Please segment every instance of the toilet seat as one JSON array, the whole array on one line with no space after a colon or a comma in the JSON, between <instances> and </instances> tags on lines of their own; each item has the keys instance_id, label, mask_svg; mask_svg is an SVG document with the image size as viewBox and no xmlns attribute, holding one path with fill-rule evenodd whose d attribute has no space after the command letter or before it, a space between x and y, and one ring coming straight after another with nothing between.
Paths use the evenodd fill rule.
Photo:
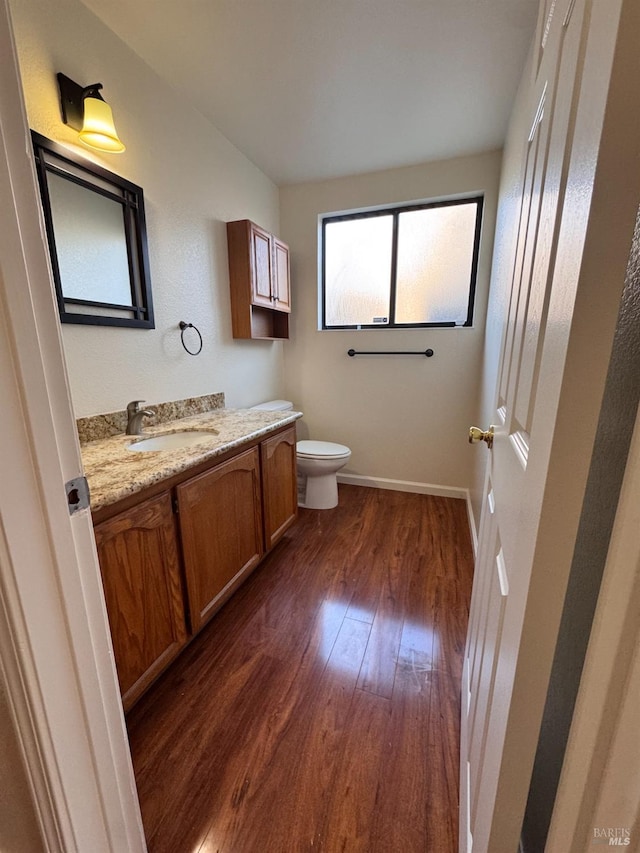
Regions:
<instances>
[{"instance_id":1,"label":"toilet seat","mask_svg":"<svg viewBox=\"0 0 640 853\"><path fill-rule=\"evenodd\" d=\"M340 459L348 456L352 453L349 448L343 445L331 442L311 440L304 440L296 442L297 457L309 459Z\"/></svg>"}]
</instances>

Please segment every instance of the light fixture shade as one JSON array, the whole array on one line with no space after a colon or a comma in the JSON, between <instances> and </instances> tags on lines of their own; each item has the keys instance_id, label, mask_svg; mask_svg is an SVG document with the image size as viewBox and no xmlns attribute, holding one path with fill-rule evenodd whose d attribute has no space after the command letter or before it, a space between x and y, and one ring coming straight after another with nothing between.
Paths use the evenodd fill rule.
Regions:
<instances>
[{"instance_id":1,"label":"light fixture shade","mask_svg":"<svg viewBox=\"0 0 640 853\"><path fill-rule=\"evenodd\" d=\"M109 105L101 99L88 96L84 98L84 120L82 128L79 134L79 139L85 144L95 149L119 154L125 150L125 146L119 138L114 125L112 111Z\"/></svg>"}]
</instances>

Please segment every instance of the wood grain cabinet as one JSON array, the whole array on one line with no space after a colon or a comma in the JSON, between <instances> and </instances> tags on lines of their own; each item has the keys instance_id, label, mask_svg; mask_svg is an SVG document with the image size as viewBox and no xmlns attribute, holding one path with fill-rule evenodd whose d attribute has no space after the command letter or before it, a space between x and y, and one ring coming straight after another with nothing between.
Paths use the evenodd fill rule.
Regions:
<instances>
[{"instance_id":1,"label":"wood grain cabinet","mask_svg":"<svg viewBox=\"0 0 640 853\"><path fill-rule=\"evenodd\" d=\"M294 521L297 514L295 427L288 427L194 474L184 471L170 482L171 488L145 498L143 492L137 504L129 496L122 511L115 506L99 510L94 528L116 663L124 707L127 711L188 642L235 591Z\"/></svg>"},{"instance_id":2,"label":"wood grain cabinet","mask_svg":"<svg viewBox=\"0 0 640 853\"><path fill-rule=\"evenodd\" d=\"M279 311L291 312L289 246L276 237L272 235L272 243L274 298L274 308Z\"/></svg>"},{"instance_id":3,"label":"wood grain cabinet","mask_svg":"<svg viewBox=\"0 0 640 853\"><path fill-rule=\"evenodd\" d=\"M261 456L265 546L267 550L274 546L295 520L297 513L296 452L296 435L295 428L291 428L262 442L260 450Z\"/></svg>"},{"instance_id":4,"label":"wood grain cabinet","mask_svg":"<svg viewBox=\"0 0 640 853\"><path fill-rule=\"evenodd\" d=\"M127 711L155 678L176 656L185 644L187 637L175 522L169 493L162 493L94 527L118 676L124 707Z\"/></svg>"},{"instance_id":5,"label":"wood grain cabinet","mask_svg":"<svg viewBox=\"0 0 640 853\"><path fill-rule=\"evenodd\" d=\"M227 223L228 251L231 295L232 327L234 338L285 339L289 337L289 314L291 310L289 248L284 242L249 220L240 220Z\"/></svg>"},{"instance_id":6,"label":"wood grain cabinet","mask_svg":"<svg viewBox=\"0 0 640 853\"><path fill-rule=\"evenodd\" d=\"M192 630L196 631L217 610L244 578L259 562L264 552L263 546L259 456L258 448L253 448L178 486L177 494L185 571Z\"/></svg>"}]
</instances>

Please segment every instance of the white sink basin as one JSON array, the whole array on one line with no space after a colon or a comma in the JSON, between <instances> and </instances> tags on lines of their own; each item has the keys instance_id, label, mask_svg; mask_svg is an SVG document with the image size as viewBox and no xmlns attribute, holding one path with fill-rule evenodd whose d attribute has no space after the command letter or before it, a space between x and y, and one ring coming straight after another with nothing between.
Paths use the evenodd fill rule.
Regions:
<instances>
[{"instance_id":1,"label":"white sink basin","mask_svg":"<svg viewBox=\"0 0 640 853\"><path fill-rule=\"evenodd\" d=\"M215 430L184 431L155 436L140 440L127 445L128 450L137 452L156 451L162 451L186 448L202 442L208 438L215 437L219 433Z\"/></svg>"}]
</instances>

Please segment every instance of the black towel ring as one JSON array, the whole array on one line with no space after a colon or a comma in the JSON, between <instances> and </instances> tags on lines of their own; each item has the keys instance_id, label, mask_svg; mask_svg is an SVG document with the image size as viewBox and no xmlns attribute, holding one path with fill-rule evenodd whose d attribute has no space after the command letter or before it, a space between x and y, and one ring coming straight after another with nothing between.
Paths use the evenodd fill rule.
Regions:
<instances>
[{"instance_id":1,"label":"black towel ring","mask_svg":"<svg viewBox=\"0 0 640 853\"><path fill-rule=\"evenodd\" d=\"M194 324L180 321L179 326L181 330L181 341L183 347L187 353L193 356L197 356L201 352L203 344L202 334ZM198 336L199 340L199 348L195 351L190 350L186 345L184 339L184 333L187 328L193 328Z\"/></svg>"}]
</instances>

